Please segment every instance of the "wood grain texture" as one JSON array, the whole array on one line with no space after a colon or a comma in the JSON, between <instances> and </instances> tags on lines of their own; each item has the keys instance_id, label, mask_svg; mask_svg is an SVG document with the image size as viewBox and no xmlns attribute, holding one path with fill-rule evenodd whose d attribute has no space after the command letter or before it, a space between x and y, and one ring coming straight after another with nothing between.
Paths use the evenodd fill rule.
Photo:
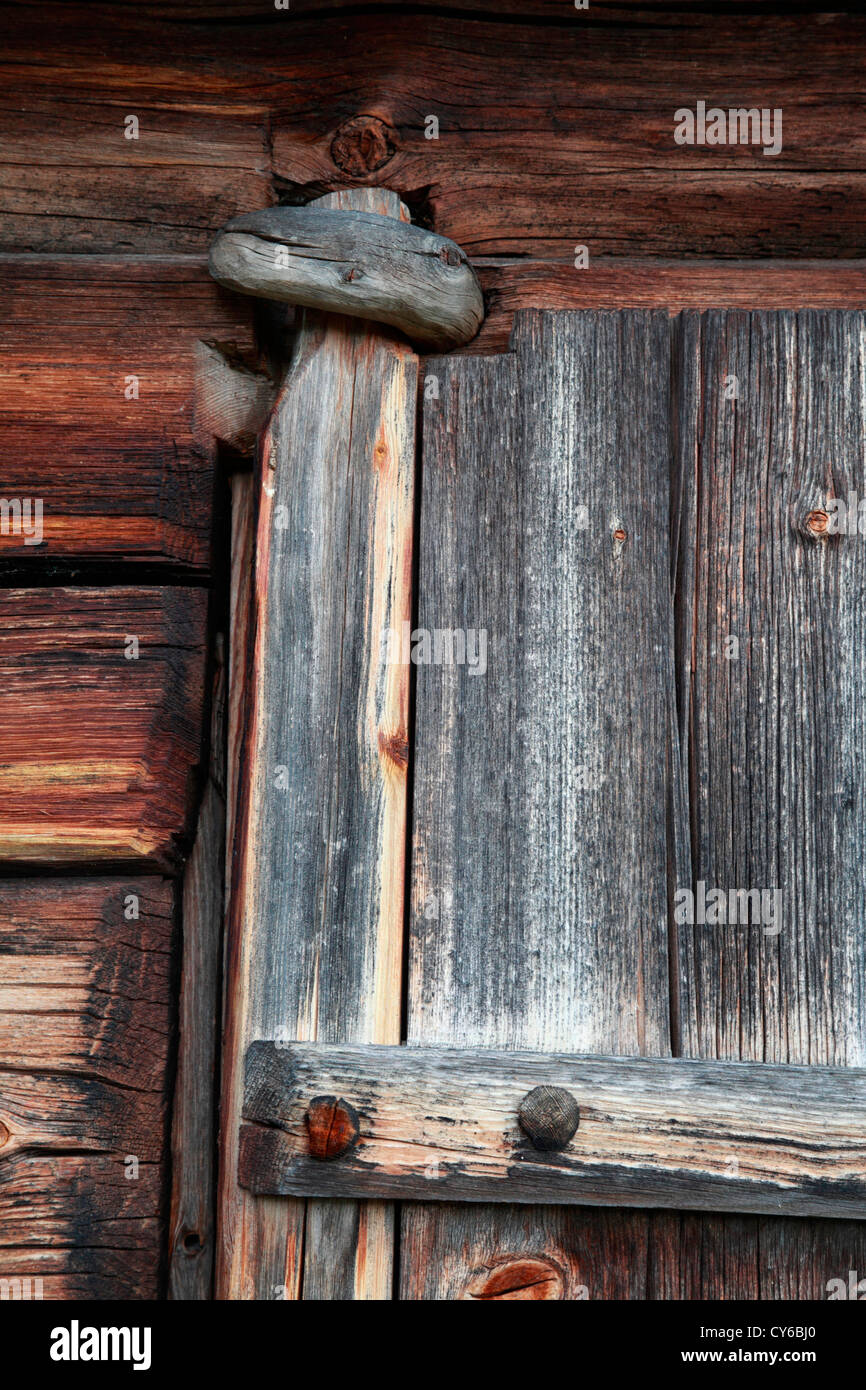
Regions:
<instances>
[{"instance_id":1,"label":"wood grain texture","mask_svg":"<svg viewBox=\"0 0 866 1390\"><path fill-rule=\"evenodd\" d=\"M424 628L487 630L487 673L455 665L419 664L408 1022L408 1043L658 1055L668 1055L666 882L677 764L665 755L674 708L668 521L669 320L665 314L529 314L518 316L513 356L433 361L427 371L439 380L439 398L425 404L418 626ZM425 1244L426 1206L404 1209L401 1278L404 1297L417 1297L422 1278L413 1261ZM449 1206L455 1251L480 1239L484 1214Z\"/></svg>"},{"instance_id":2,"label":"wood grain texture","mask_svg":"<svg viewBox=\"0 0 866 1390\"><path fill-rule=\"evenodd\" d=\"M212 1297L215 1242L215 1173L220 981L225 901L224 885L226 830L225 741L227 669L224 637L218 632L214 643L208 771L192 850L184 870L182 897L182 969L180 985L178 1049L172 1132L172 1193L169 1240L169 1296L175 1300L207 1300Z\"/></svg>"},{"instance_id":3,"label":"wood grain texture","mask_svg":"<svg viewBox=\"0 0 866 1390\"><path fill-rule=\"evenodd\" d=\"M216 437L234 443L252 426L238 417L238 405L227 407L225 389L212 364L226 352L256 365L250 306L216 288L200 262L120 261L78 256L63 258L13 257L3 259L3 313L0 319L0 419L5 445L2 498L40 500L43 513L40 544L10 525L0 525L0 565L74 561L132 567L144 563L203 573L210 568Z\"/></svg>"},{"instance_id":4,"label":"wood grain texture","mask_svg":"<svg viewBox=\"0 0 866 1390\"><path fill-rule=\"evenodd\" d=\"M58 9L48 30L39 6L15 6L2 59L5 90L9 92L2 234L4 248L170 253L206 249L213 234L231 216L278 200L305 201L327 190L365 182L386 185L470 254L571 255L582 242L598 255L861 256L866 171L859 67L866 31L862 14L726 12L591 8L585 14L564 3L463 13L448 5L257 12L256 23L240 24L202 7L175 26L137 6L119 26L77 5ZM676 146L673 113L698 101L784 110L783 151L773 159L754 146ZM346 127L356 121L381 123L386 137L368 140ZM129 113L140 116L139 141L125 140L122 120ZM439 140L426 138L431 114L439 121Z\"/></svg>"},{"instance_id":5,"label":"wood grain texture","mask_svg":"<svg viewBox=\"0 0 866 1390\"><path fill-rule=\"evenodd\" d=\"M236 472L231 475L231 542L226 770L226 840L222 1018L222 1043L220 1061L219 1154L218 1158L215 1281L215 1297L227 1298L227 1274L243 1245L242 1231L254 1221L263 1242L267 1237L266 1203L259 1207L249 1193L237 1186L238 1122L242 1105L243 1073L243 1022L248 1006L246 974L249 941L238 928L238 914L233 889L247 807L247 739L253 689L254 620L253 587L256 529L256 481L251 473ZM300 1244L294 1245L289 1286L296 1289L299 1275ZM273 1216L278 1219L279 1207L273 1206Z\"/></svg>"},{"instance_id":6,"label":"wood grain texture","mask_svg":"<svg viewBox=\"0 0 866 1390\"><path fill-rule=\"evenodd\" d=\"M310 1207L305 1235L303 1203L243 1202L237 1198L231 1136L239 1124L243 1055L250 1038L293 1036L398 1041L402 953L407 757L408 669L382 661L383 633L409 620L412 559L412 511L417 360L405 344L362 322L313 316L304 321L293 362L264 437L257 481L257 530L247 662L243 671L244 749L234 833L230 926L220 1254L217 1293L223 1297L307 1297L389 1297L394 1222L384 1205L346 1214ZM355 194L355 205L398 214L399 200ZM349 1243L336 1246L335 1220Z\"/></svg>"},{"instance_id":7,"label":"wood grain texture","mask_svg":"<svg viewBox=\"0 0 866 1390\"><path fill-rule=\"evenodd\" d=\"M687 315L679 333L676 363L681 385L676 457L679 471L677 597L681 724L688 732L692 829L692 884L779 887L781 931L770 935L758 927L680 925L677 931L677 1028L685 1055L861 1066L866 1055L866 962L863 950L861 873L864 808L856 769L862 761L863 645L863 536L814 534L807 515L864 488L864 316L859 313ZM810 1250L799 1228L780 1220L762 1230L761 1284L805 1297L825 1259L818 1236ZM862 1226L849 1233L853 1249L861 1249ZM740 394L726 400L734 377Z\"/></svg>"},{"instance_id":8,"label":"wood grain texture","mask_svg":"<svg viewBox=\"0 0 866 1390\"><path fill-rule=\"evenodd\" d=\"M672 815L671 890L700 878L729 887L769 886L775 851L797 906L792 939L772 938L760 928L671 928L673 1042L689 1055L859 1064L863 1031L857 1013L862 995L856 904L848 881L860 856L853 830L859 816L840 769L839 746L857 758L851 694L860 678L856 664L857 558L849 550L834 581L832 546L858 544L854 537L820 540L801 526L806 515L857 484L862 448L860 315L689 315L674 330L671 427L676 459L672 564L675 577L680 734L693 804L690 845L682 858L682 815ZM723 1257L731 1266L708 1271L702 1296L720 1297L739 1287L747 1297L815 1296L829 1277L842 1277L862 1248L862 1227L842 1222L832 1258L842 1265L828 1274L829 1246L820 1232L783 1218L753 1226ZM502 1221L481 1231L481 1218L448 1207L428 1225L418 1212L405 1220L404 1297L451 1297L468 1250L491 1262L560 1256L529 1222ZM719 1218L697 1217L689 1228L673 1215L658 1229L666 1259L664 1283L636 1296L680 1296L695 1283L684 1231L715 1243ZM597 1239L599 1214L581 1214L555 1221L565 1249ZM433 1259L433 1240L448 1248L448 1274L413 1269L407 1254ZM724 641L738 633L749 666L744 681L724 660ZM838 737L804 776L800 749L825 749L820 730L827 719ZM723 402L723 389L732 372L739 376L740 398ZM779 633L790 656L780 677ZM823 902L828 928L811 914ZM463 457L459 426L452 455Z\"/></svg>"},{"instance_id":9,"label":"wood grain texture","mask_svg":"<svg viewBox=\"0 0 866 1390\"><path fill-rule=\"evenodd\" d=\"M694 553L679 585L681 685L689 733L693 865L687 886L780 890L774 925L679 926L679 1025L684 1055L859 1066L866 1060L866 973L860 879L866 808L857 770L864 758L862 708L866 692L862 615L866 601L863 535L813 535L808 515L866 490L865 317L858 313L709 314L684 324L679 351L700 392L693 397L691 424L681 432L681 547Z\"/></svg>"},{"instance_id":10,"label":"wood grain texture","mask_svg":"<svg viewBox=\"0 0 866 1390\"><path fill-rule=\"evenodd\" d=\"M421 1208L423 1218L408 1228L402 1254L410 1273L403 1286L403 1297L424 1301L639 1300L692 1300L827 1299L831 1279L848 1280L848 1270L863 1270L866 1253L866 1223L811 1219L606 1210L588 1212L564 1206L473 1206L472 1223L459 1243L455 1242L453 1208L438 1202ZM781 1228L785 1233L782 1241L774 1234Z\"/></svg>"},{"instance_id":11,"label":"wood grain texture","mask_svg":"<svg viewBox=\"0 0 866 1390\"><path fill-rule=\"evenodd\" d=\"M673 702L668 531L669 325L664 314L525 314L518 320L513 357L432 361L427 372L439 382L439 398L426 404L418 629L465 632L467 652L486 636L486 669L442 661L419 664L412 935L409 965L409 1042L576 1049L619 1054L668 1052L666 902L668 772L664 751ZM616 721L612 712L625 707L630 719Z\"/></svg>"},{"instance_id":12,"label":"wood grain texture","mask_svg":"<svg viewBox=\"0 0 866 1390\"><path fill-rule=\"evenodd\" d=\"M166 879L131 877L127 879L19 879L0 882L0 1131L6 1140L0 1147L0 1278L42 1277L45 1298L156 1298L165 1228L164 1192L167 1164L167 1075L174 1022L173 986L174 888ZM136 1176L126 1160L132 1154L139 1162Z\"/></svg>"},{"instance_id":13,"label":"wood grain texture","mask_svg":"<svg viewBox=\"0 0 866 1390\"><path fill-rule=\"evenodd\" d=\"M403 331L420 349L444 351L463 345L477 334L484 312L480 286L464 252L452 242L403 219L349 208L279 208L245 214L231 220L215 239L209 257L210 272L221 285L240 292L386 323Z\"/></svg>"},{"instance_id":14,"label":"wood grain texture","mask_svg":"<svg viewBox=\"0 0 866 1390\"><path fill-rule=\"evenodd\" d=\"M841 1067L799 1067L670 1059L581 1057L505 1050L256 1043L248 1051L239 1180L254 1191L273 1194L494 1202L557 1202L565 1204L664 1207L850 1218L866 1216L866 1070ZM579 1125L569 1142L557 1151L539 1151L517 1120L522 1099L537 1087L560 1087L579 1107ZM310 1106L316 1096L340 1097L359 1117L360 1137L348 1151L326 1162L314 1152Z\"/></svg>"},{"instance_id":15,"label":"wood grain texture","mask_svg":"<svg viewBox=\"0 0 866 1390\"><path fill-rule=\"evenodd\" d=\"M531 259L519 262L482 256L474 262L485 296L486 316L478 334L463 352L489 354L508 350L515 313L524 309L574 310L583 309L665 308L673 314L689 309L731 308L772 310L811 308L840 309L866 308L866 261L677 259L612 257L591 257L586 269L576 269L572 262Z\"/></svg>"},{"instance_id":16,"label":"wood grain texture","mask_svg":"<svg viewBox=\"0 0 866 1390\"><path fill-rule=\"evenodd\" d=\"M46 255L123 253L150 257L205 250L211 231L239 210L266 205L273 201L266 111L256 102L239 103L247 109L218 111L213 101L198 104L179 91L167 103L158 95L159 71L167 65L183 69L182 48L156 26L149 26L154 51L161 37L165 50L124 81L132 33L115 50L119 82L101 84L105 61L88 41L88 15L80 10L66 48L58 34L53 56L55 80L43 85L38 69L21 72L14 101L0 109L0 139L6 154L3 163L3 251L27 250ZM71 69L77 38L88 51L84 68ZM135 138L127 137L129 115L139 122Z\"/></svg>"},{"instance_id":17,"label":"wood grain texture","mask_svg":"<svg viewBox=\"0 0 866 1390\"><path fill-rule=\"evenodd\" d=\"M207 594L192 588L0 589L0 671L0 722L4 730L4 750L0 766L0 857L21 863L145 859L161 864L175 864L187 833L200 752ZM130 639L138 640L138 659L127 659Z\"/></svg>"}]
</instances>

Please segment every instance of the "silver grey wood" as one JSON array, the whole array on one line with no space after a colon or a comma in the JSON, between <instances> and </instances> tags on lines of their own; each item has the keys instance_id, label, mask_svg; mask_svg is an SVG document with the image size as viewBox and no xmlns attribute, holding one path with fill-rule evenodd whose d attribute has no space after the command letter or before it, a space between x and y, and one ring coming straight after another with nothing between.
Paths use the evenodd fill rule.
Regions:
<instances>
[{"instance_id":1,"label":"silver grey wood","mask_svg":"<svg viewBox=\"0 0 866 1390\"><path fill-rule=\"evenodd\" d=\"M677 450L679 555L677 582L678 648L683 725L690 730L693 866L683 886L779 892L779 911L756 923L676 924L677 1024L686 1056L866 1065L866 539L853 516L854 535L820 530L835 500L866 497L866 314L851 312L718 312L684 315L674 362L681 381Z\"/></svg>"},{"instance_id":2,"label":"silver grey wood","mask_svg":"<svg viewBox=\"0 0 866 1390\"><path fill-rule=\"evenodd\" d=\"M392 1291L393 1212L377 1203L355 1213L326 1211L318 1204L258 1201L236 1186L235 1167L245 1045L259 1036L390 1042L399 1038L406 843L409 672L382 660L385 632L400 629L411 613L415 417L418 359L399 335L364 321L305 313L292 361L261 442L256 477L256 539L246 651L239 654L244 710L233 837L222 1124L221 1234L216 1287L220 1298L384 1298ZM338 196L373 202L399 216L397 195L367 189Z\"/></svg>"},{"instance_id":3,"label":"silver grey wood","mask_svg":"<svg viewBox=\"0 0 866 1390\"><path fill-rule=\"evenodd\" d=\"M528 313L518 316L509 356L429 362L426 371L418 626L425 629L483 628L488 632L487 674L474 676L466 665L418 665L411 933L408 968L407 1038L410 1044L663 1056L670 1053L667 904L669 853L680 854L688 839L676 736L670 566L670 320L663 313ZM442 1297L449 1284L428 1267L424 1250L450 1242L455 1263L540 1255L560 1259L528 1225L518 1245L501 1211L453 1205L444 1216L423 1205L403 1208L402 1297Z\"/></svg>"},{"instance_id":4,"label":"silver grey wood","mask_svg":"<svg viewBox=\"0 0 866 1390\"><path fill-rule=\"evenodd\" d=\"M466 255L454 242L408 222L360 210L311 207L278 207L233 218L215 238L210 255L210 273L225 287L248 294L374 320L399 328L420 348L443 351L463 345L476 335L484 316L482 290Z\"/></svg>"},{"instance_id":5,"label":"silver grey wood","mask_svg":"<svg viewBox=\"0 0 866 1390\"><path fill-rule=\"evenodd\" d=\"M669 1052L667 905L668 842L678 764L668 754L675 704L669 563L669 322L666 314L531 313L519 317L513 354L492 359L433 360L426 369L418 629L431 634L462 630L470 658L486 632L486 664L443 660L417 664L416 767L407 1027L409 1043L556 1048L621 1055Z\"/></svg>"},{"instance_id":6,"label":"silver grey wood","mask_svg":"<svg viewBox=\"0 0 866 1390\"><path fill-rule=\"evenodd\" d=\"M586 1205L601 1204L842 1217L866 1217L866 1070L640 1058L597 1058L496 1050L258 1043L248 1051L240 1167L241 1181L255 1191L280 1194L490 1202L552 1202ZM518 1125L518 1111L525 1093L542 1086L562 1088L576 1100L581 1114L578 1129L563 1151L540 1152ZM344 1099L360 1116L360 1140L346 1155L323 1162L311 1156L305 1114L312 1098L326 1095Z\"/></svg>"}]
</instances>

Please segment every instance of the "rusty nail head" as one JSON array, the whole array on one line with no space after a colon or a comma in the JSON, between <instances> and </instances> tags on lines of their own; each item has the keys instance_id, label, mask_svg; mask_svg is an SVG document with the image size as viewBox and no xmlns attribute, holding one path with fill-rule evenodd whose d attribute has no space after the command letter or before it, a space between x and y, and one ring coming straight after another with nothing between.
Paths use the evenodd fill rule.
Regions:
<instances>
[{"instance_id":1,"label":"rusty nail head","mask_svg":"<svg viewBox=\"0 0 866 1390\"><path fill-rule=\"evenodd\" d=\"M359 1137L359 1118L354 1108L343 1099L332 1096L318 1096L310 1101L306 1115L306 1120L309 1136L309 1151L312 1158L319 1160L329 1160L341 1157L354 1147Z\"/></svg>"},{"instance_id":2,"label":"rusty nail head","mask_svg":"<svg viewBox=\"0 0 866 1390\"><path fill-rule=\"evenodd\" d=\"M518 1123L536 1149L546 1152L564 1149L573 1137L578 1127L580 1114L578 1105L571 1093L562 1088L545 1085L535 1088L525 1095L518 1108Z\"/></svg>"}]
</instances>

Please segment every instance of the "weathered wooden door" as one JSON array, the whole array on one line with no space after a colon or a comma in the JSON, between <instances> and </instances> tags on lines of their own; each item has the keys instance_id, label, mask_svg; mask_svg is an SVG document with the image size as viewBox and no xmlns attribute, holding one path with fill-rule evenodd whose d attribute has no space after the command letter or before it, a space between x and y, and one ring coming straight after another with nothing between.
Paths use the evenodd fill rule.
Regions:
<instances>
[{"instance_id":1,"label":"weathered wooden door","mask_svg":"<svg viewBox=\"0 0 866 1390\"><path fill-rule=\"evenodd\" d=\"M866 690L864 538L859 527L866 443L865 316L841 312L522 312L507 352L494 357L446 356L423 362L415 510L411 461L415 363L407 349L361 328L342 328L336 390L332 339L311 323L261 451L255 543L241 521L237 554L257 553L247 597L239 577L235 738L246 759L236 820L218 1296L405 1299L826 1297L829 1283L866 1263L866 1185L866 968L862 703ZM569 1091L581 1118L546 1143L520 1099L539 1082ZM384 433L370 392L379 354L391 385ZM563 1113L541 1095L540 1123L557 1129ZM288 507L288 543L275 525L278 507Z\"/></svg>"}]
</instances>

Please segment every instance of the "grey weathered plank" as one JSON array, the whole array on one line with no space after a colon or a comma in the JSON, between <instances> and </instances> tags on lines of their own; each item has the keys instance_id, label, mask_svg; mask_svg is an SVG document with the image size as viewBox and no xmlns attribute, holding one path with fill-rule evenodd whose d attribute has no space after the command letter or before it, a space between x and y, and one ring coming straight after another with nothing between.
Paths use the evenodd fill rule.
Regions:
<instances>
[{"instance_id":1,"label":"grey weathered plank","mask_svg":"<svg viewBox=\"0 0 866 1390\"><path fill-rule=\"evenodd\" d=\"M621 1055L668 1055L667 846L682 799L674 796L679 761L666 752L675 721L669 562L669 321L666 313L521 314L510 357L431 362L427 372L439 382L438 401L427 391L421 535L419 627L488 629L487 673L480 677L457 665L419 665L412 910L408 996L408 1040L411 1044L476 1045ZM421 1268L431 1209L411 1206L404 1213L403 1295L429 1296L429 1273ZM454 1206L447 1219L455 1251L476 1246L489 1219L482 1210Z\"/></svg>"},{"instance_id":2,"label":"grey weathered plank","mask_svg":"<svg viewBox=\"0 0 866 1390\"><path fill-rule=\"evenodd\" d=\"M234 217L215 238L209 260L211 275L230 289L327 311L363 317L397 327L422 349L444 351L461 346L475 336L485 315L481 289L467 256L454 242L402 219L356 208L280 207Z\"/></svg>"},{"instance_id":3,"label":"grey weathered plank","mask_svg":"<svg viewBox=\"0 0 866 1390\"><path fill-rule=\"evenodd\" d=\"M553 1202L827 1216L866 1217L866 1070L840 1067L799 1067L676 1059L582 1057L501 1050L358 1046L350 1047L259 1042L248 1051L240 1180L255 1191L277 1194L496 1202ZM561 1151L545 1152L534 1146L517 1120L522 1098L537 1087L563 1088L581 1109L577 1131ZM307 1109L315 1096L342 1097L360 1117L360 1137L350 1152L327 1162L311 1156Z\"/></svg>"},{"instance_id":4,"label":"grey weathered plank","mask_svg":"<svg viewBox=\"0 0 866 1390\"><path fill-rule=\"evenodd\" d=\"M690 730L693 872L682 882L781 889L781 931L771 935L758 926L674 926L678 984L677 1029L685 1055L862 1066L866 1057L866 961L862 880L866 815L862 777L866 683L864 536L819 537L805 519L833 498L865 493L864 314L805 312L684 314L675 360L680 378L677 528L681 538L676 600L682 727ZM763 1297L811 1296L816 1272L825 1265L824 1245L787 1219L764 1223L758 1274ZM851 1254L831 1271L835 1278L863 1263L863 1228L847 1227ZM729 399L733 376L740 394Z\"/></svg>"},{"instance_id":5,"label":"grey weathered plank","mask_svg":"<svg viewBox=\"0 0 866 1390\"><path fill-rule=\"evenodd\" d=\"M264 436L257 482L257 531L248 650L243 674L245 724L238 809L233 814L233 862L227 972L227 1043L222 1132L230 1137L223 1161L218 1297L273 1297L309 1297L387 1297L390 1292L394 1217L379 1204L344 1222L345 1252L333 1249L330 1269L315 1258L317 1210L312 1206L304 1233L304 1204L253 1199L237 1190L234 1165L244 1049L253 1037L292 1037L389 1042L398 1040L404 904L408 670L381 660L383 632L410 619L416 357L395 335L358 321L309 315L303 323L293 363ZM398 198L366 190L339 198L399 213Z\"/></svg>"},{"instance_id":6,"label":"grey weathered plank","mask_svg":"<svg viewBox=\"0 0 866 1390\"><path fill-rule=\"evenodd\" d=\"M693 871L685 886L780 890L778 921L749 925L678 925L679 1021L684 1055L859 1066L866 1062L866 963L862 869L866 848L866 725L866 535L822 534L810 528L809 515L829 508L831 497L866 496L866 315L807 311L799 313L710 313L685 323L680 358L700 371L701 393L692 392L678 454L682 478L680 518L681 553L690 554L678 582L679 652L684 724L690 728Z\"/></svg>"},{"instance_id":7,"label":"grey weathered plank","mask_svg":"<svg viewBox=\"0 0 866 1390\"><path fill-rule=\"evenodd\" d=\"M439 379L439 400L426 404L421 540L419 628L487 630L487 670L474 675L468 664L418 665L416 794L408 1032L409 1042L555 1048L623 1055L668 1052L666 901L668 795L672 778L665 754L673 700L668 528L668 318L660 313L527 314L520 320L513 357L433 362L427 373Z\"/></svg>"}]
</instances>

